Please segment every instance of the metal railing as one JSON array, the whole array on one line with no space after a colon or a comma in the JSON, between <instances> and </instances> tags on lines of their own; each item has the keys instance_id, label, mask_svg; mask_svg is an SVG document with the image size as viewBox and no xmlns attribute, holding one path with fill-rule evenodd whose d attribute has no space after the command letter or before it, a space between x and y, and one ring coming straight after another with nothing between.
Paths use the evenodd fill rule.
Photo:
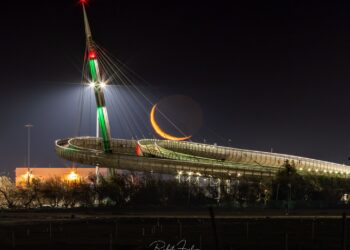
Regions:
<instances>
[{"instance_id":1,"label":"metal railing","mask_svg":"<svg viewBox=\"0 0 350 250\"><path fill-rule=\"evenodd\" d=\"M224 147L190 142L181 142L169 141L153 140L140 140L139 143L142 146L144 151L159 157L169 158L178 160L182 160L202 162L222 162L223 165L237 164L238 163L253 166L262 166L270 168L279 168L287 161L295 166L300 172L310 172L314 174L323 174L350 175L350 166L302 157L290 155L265 152Z\"/></svg>"},{"instance_id":2,"label":"metal railing","mask_svg":"<svg viewBox=\"0 0 350 250\"><path fill-rule=\"evenodd\" d=\"M126 153L119 153L105 154L101 148L99 139L86 137L82 138L77 138L58 140L56 142L56 153L61 157L68 160L89 165L98 165L104 167L125 169L133 171L153 172L171 174L178 174L179 172L188 173L201 173L202 176L223 177L227 177L231 175L239 175L243 174L248 175L257 175L272 176L275 172L266 168L262 169L260 166L249 166L242 164L232 164L229 166L221 162L213 161L190 161L182 155L181 160L169 159L162 157L137 157L135 153L136 141L120 140L113 141L112 145L116 146L117 149L122 148L126 148ZM155 153L159 150L164 152L163 150L153 146L153 153Z\"/></svg>"},{"instance_id":3,"label":"metal railing","mask_svg":"<svg viewBox=\"0 0 350 250\"><path fill-rule=\"evenodd\" d=\"M56 140L56 152L59 156L68 160L90 165L98 165L110 168L116 168L127 169L137 171L150 171L173 174L179 171L184 172L198 172L205 175L218 176L244 173L267 175L271 175L277 172L286 160L295 165L298 169L304 173L335 175L346 177L349 175L349 166L323 161L296 156L232 148L209 145L189 142L178 142L148 139L136 141L132 140L112 139L111 144L112 154L107 154L102 151L102 140L94 137L79 137L60 140ZM140 157L136 156L136 145L140 146L144 156Z\"/></svg>"}]
</instances>

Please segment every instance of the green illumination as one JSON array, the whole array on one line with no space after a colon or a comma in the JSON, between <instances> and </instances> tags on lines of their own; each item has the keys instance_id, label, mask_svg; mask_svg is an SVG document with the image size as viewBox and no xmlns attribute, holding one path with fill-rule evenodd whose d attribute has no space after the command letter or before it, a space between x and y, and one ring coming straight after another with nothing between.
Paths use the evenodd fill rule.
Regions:
<instances>
[{"instance_id":1,"label":"green illumination","mask_svg":"<svg viewBox=\"0 0 350 250\"><path fill-rule=\"evenodd\" d=\"M101 132L102 137L103 139L103 143L104 149L106 152L110 150L110 142L108 136L107 131L104 114L103 109L105 107L98 107L97 110L99 124Z\"/></svg>"},{"instance_id":2,"label":"green illumination","mask_svg":"<svg viewBox=\"0 0 350 250\"><path fill-rule=\"evenodd\" d=\"M110 152L110 142L109 133L107 130L106 119L104 109L104 102L98 101L103 99L103 93L95 87L95 92L97 104L97 109L98 121L102 138L103 138L103 148L105 152ZM89 62L90 70L92 81L95 84L100 84L98 81L98 77L97 72L95 59L90 59Z\"/></svg>"},{"instance_id":3,"label":"green illumination","mask_svg":"<svg viewBox=\"0 0 350 250\"><path fill-rule=\"evenodd\" d=\"M90 66L90 70L92 78L92 81L95 82L97 81L97 75L96 71L95 64L94 60L90 60L89 62Z\"/></svg>"}]
</instances>

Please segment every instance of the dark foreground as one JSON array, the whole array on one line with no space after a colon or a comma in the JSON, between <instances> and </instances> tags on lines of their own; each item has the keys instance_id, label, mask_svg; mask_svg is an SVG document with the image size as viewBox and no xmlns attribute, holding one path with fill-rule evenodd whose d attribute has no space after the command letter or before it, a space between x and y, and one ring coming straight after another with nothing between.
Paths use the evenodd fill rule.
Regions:
<instances>
[{"instance_id":1,"label":"dark foreground","mask_svg":"<svg viewBox=\"0 0 350 250\"><path fill-rule=\"evenodd\" d=\"M0 249L65 249L97 249L101 250L122 249L179 249L184 250L193 249L243 249L289 249L350 249L349 233L347 229L347 221L342 218L343 211L304 211L294 212L287 215L278 211L260 211L240 212L218 211L214 209L215 220L211 219L209 210L193 211L114 211L95 211L73 210L64 212L60 211L16 211L12 212L4 211L0 213Z\"/></svg>"}]
</instances>

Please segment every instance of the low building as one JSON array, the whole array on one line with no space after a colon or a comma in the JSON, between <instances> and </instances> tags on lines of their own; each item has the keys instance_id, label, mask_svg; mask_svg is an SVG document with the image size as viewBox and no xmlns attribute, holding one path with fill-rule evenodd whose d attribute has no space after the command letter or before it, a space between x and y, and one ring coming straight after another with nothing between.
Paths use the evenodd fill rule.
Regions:
<instances>
[{"instance_id":1,"label":"low building","mask_svg":"<svg viewBox=\"0 0 350 250\"><path fill-rule=\"evenodd\" d=\"M81 181L90 182L89 176L96 174L96 168L32 168L28 169L27 167L16 168L16 185L21 185L24 183L26 183L34 178L38 179L42 181L45 181L49 179L58 177L63 180L70 181ZM100 175L105 176L107 175L108 169L106 168L99 168L98 172Z\"/></svg>"}]
</instances>

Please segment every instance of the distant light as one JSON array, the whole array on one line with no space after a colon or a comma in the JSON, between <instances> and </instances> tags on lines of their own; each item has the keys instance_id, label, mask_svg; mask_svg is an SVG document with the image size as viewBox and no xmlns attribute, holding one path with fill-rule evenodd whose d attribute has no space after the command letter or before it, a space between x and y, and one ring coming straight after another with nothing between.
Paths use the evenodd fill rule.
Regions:
<instances>
[{"instance_id":1,"label":"distant light","mask_svg":"<svg viewBox=\"0 0 350 250\"><path fill-rule=\"evenodd\" d=\"M95 82L90 82L89 85L89 87L94 88L95 86Z\"/></svg>"},{"instance_id":2,"label":"distant light","mask_svg":"<svg viewBox=\"0 0 350 250\"><path fill-rule=\"evenodd\" d=\"M301 167L298 169L301 171L304 169Z\"/></svg>"},{"instance_id":3,"label":"distant light","mask_svg":"<svg viewBox=\"0 0 350 250\"><path fill-rule=\"evenodd\" d=\"M100 84L101 88L105 88L106 86L106 82L101 82Z\"/></svg>"},{"instance_id":4,"label":"distant light","mask_svg":"<svg viewBox=\"0 0 350 250\"><path fill-rule=\"evenodd\" d=\"M80 2L82 5L86 5L88 1L86 0L80 0Z\"/></svg>"},{"instance_id":5,"label":"distant light","mask_svg":"<svg viewBox=\"0 0 350 250\"><path fill-rule=\"evenodd\" d=\"M193 172L187 172L188 175L191 176L193 175Z\"/></svg>"},{"instance_id":6,"label":"distant light","mask_svg":"<svg viewBox=\"0 0 350 250\"><path fill-rule=\"evenodd\" d=\"M310 173L311 169L311 168L309 168L308 170Z\"/></svg>"},{"instance_id":7,"label":"distant light","mask_svg":"<svg viewBox=\"0 0 350 250\"><path fill-rule=\"evenodd\" d=\"M34 175L30 172L32 171L27 171L23 176L22 174L22 179L26 182L27 182L31 183L34 177Z\"/></svg>"},{"instance_id":8,"label":"distant light","mask_svg":"<svg viewBox=\"0 0 350 250\"><path fill-rule=\"evenodd\" d=\"M241 175L241 173L237 173L237 177L240 177Z\"/></svg>"},{"instance_id":9,"label":"distant light","mask_svg":"<svg viewBox=\"0 0 350 250\"><path fill-rule=\"evenodd\" d=\"M77 181L79 177L79 176L75 171L71 171L69 174L68 176L67 174L67 180L70 181Z\"/></svg>"}]
</instances>

